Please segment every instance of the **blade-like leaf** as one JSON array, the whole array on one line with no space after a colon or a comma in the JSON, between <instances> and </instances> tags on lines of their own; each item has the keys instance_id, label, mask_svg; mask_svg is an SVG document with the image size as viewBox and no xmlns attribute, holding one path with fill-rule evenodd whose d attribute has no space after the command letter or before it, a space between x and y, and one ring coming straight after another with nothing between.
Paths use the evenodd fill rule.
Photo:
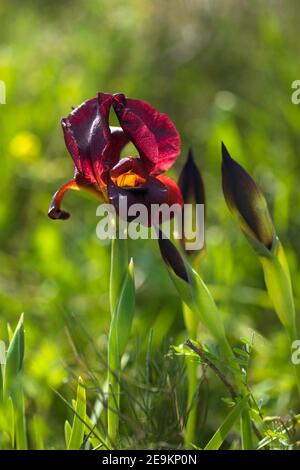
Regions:
<instances>
[{"instance_id":1,"label":"blade-like leaf","mask_svg":"<svg viewBox=\"0 0 300 470\"><path fill-rule=\"evenodd\" d=\"M25 408L24 399L24 395L22 387L22 384L18 383L13 392L12 397L14 405L15 413L15 426L16 442L16 446L17 450L27 450L28 446L27 441L26 425Z\"/></svg>"},{"instance_id":2,"label":"blade-like leaf","mask_svg":"<svg viewBox=\"0 0 300 470\"><path fill-rule=\"evenodd\" d=\"M119 359L121 358L125 351L126 346L129 339L133 318L134 314L135 302L134 270L133 260L131 260L128 266L128 270L123 284L118 304L113 316L110 329L109 338L109 347L110 353L114 355L117 354Z\"/></svg>"},{"instance_id":3,"label":"blade-like leaf","mask_svg":"<svg viewBox=\"0 0 300 470\"><path fill-rule=\"evenodd\" d=\"M68 450L75 450L80 449L83 442L85 426L86 410L86 393L83 381L79 376L78 382L76 403L75 410L76 414L74 415L72 427L71 434L69 439Z\"/></svg>"},{"instance_id":4,"label":"blade-like leaf","mask_svg":"<svg viewBox=\"0 0 300 470\"><path fill-rule=\"evenodd\" d=\"M72 429L72 428L68 420L65 421L64 431L66 447L68 448L70 440Z\"/></svg>"},{"instance_id":5,"label":"blade-like leaf","mask_svg":"<svg viewBox=\"0 0 300 470\"><path fill-rule=\"evenodd\" d=\"M9 431L11 439L11 443L12 447L14 447L15 441L15 419L14 406L11 397L9 397L7 401L7 405L8 419L7 419L9 427Z\"/></svg>"},{"instance_id":6,"label":"blade-like leaf","mask_svg":"<svg viewBox=\"0 0 300 470\"><path fill-rule=\"evenodd\" d=\"M24 354L24 331L23 322L24 318L22 313L19 321L12 338L7 351L6 358L5 370L4 379L4 387L6 391L13 383L22 367Z\"/></svg>"},{"instance_id":7,"label":"blade-like leaf","mask_svg":"<svg viewBox=\"0 0 300 470\"><path fill-rule=\"evenodd\" d=\"M239 402L236 405L230 412L223 423L212 437L208 443L203 450L218 450L228 435L235 423L237 421L245 407L246 407L249 399L249 395L247 395Z\"/></svg>"},{"instance_id":8,"label":"blade-like leaf","mask_svg":"<svg viewBox=\"0 0 300 470\"><path fill-rule=\"evenodd\" d=\"M100 432L93 423L89 416L87 414L86 417L85 421L87 425L85 428L85 432L88 437L89 435L89 439L91 444L93 448L99 448L103 447L105 442L105 438L102 436ZM93 432L90 431L93 430Z\"/></svg>"}]
</instances>

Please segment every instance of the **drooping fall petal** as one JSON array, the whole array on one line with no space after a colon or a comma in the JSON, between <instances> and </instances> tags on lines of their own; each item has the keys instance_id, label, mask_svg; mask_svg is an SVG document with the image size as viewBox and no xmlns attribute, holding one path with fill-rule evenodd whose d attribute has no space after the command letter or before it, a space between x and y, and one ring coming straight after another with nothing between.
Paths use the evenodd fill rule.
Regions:
<instances>
[{"instance_id":1,"label":"drooping fall petal","mask_svg":"<svg viewBox=\"0 0 300 470\"><path fill-rule=\"evenodd\" d=\"M108 193L110 202L114 205L118 213L122 218L127 215L120 210L120 201L129 209L135 204L141 204L147 212L141 223L144 225L149 226L161 223L174 217L181 209L183 203L179 189L174 181L167 177L161 177L157 178L149 176L145 184L140 187L125 187L119 186L111 181L108 186ZM167 206L173 206L172 211L167 210L164 213L163 207L158 207L164 204ZM139 215L128 217L129 222Z\"/></svg>"},{"instance_id":2,"label":"drooping fall petal","mask_svg":"<svg viewBox=\"0 0 300 470\"><path fill-rule=\"evenodd\" d=\"M75 180L73 179L72 179L61 186L59 190L55 192L55 193L52 198L48 212L48 216L52 219L56 220L57 219L65 220L69 218L70 214L67 212L63 210L61 210L61 204L66 192L69 190L79 190L79 188Z\"/></svg>"},{"instance_id":3,"label":"drooping fall petal","mask_svg":"<svg viewBox=\"0 0 300 470\"><path fill-rule=\"evenodd\" d=\"M107 196L105 192L101 191L94 185L88 185L85 180L81 186L80 178L77 180L73 178L73 179L62 185L55 193L52 198L48 212L48 216L52 219L57 220L55 219L65 220L70 217L70 213L67 212L61 209L61 205L66 192L69 190L83 191L88 193L94 197L96 197L99 201L103 202L107 200Z\"/></svg>"},{"instance_id":4,"label":"drooping fall petal","mask_svg":"<svg viewBox=\"0 0 300 470\"><path fill-rule=\"evenodd\" d=\"M276 235L272 220L268 209L266 200L261 190L249 174L244 169L244 168L231 158L224 144L222 142L222 154L223 158L222 165L222 179L223 191L227 205L231 211L236 217L241 227L248 239L254 243L258 247L260 246L268 250L272 250Z\"/></svg>"},{"instance_id":5,"label":"drooping fall petal","mask_svg":"<svg viewBox=\"0 0 300 470\"><path fill-rule=\"evenodd\" d=\"M150 177L142 187L138 188L124 188L118 186L111 181L108 185L108 194L110 202L113 204L117 212L120 216L122 218L129 221L133 220L141 214L137 213L136 215L128 216L127 213L134 204L139 204L143 211L141 215L143 219L141 223L146 226L151 226L151 213L152 205L159 205L167 201L168 195L168 191L165 185L156 179L157 178ZM126 212L124 211L124 207L126 207Z\"/></svg>"},{"instance_id":6,"label":"drooping fall petal","mask_svg":"<svg viewBox=\"0 0 300 470\"><path fill-rule=\"evenodd\" d=\"M180 189L175 181L170 178L170 177L162 175L160 175L156 177L156 179L163 183L166 187L168 192L167 199L166 203L170 206L174 205L172 204L179 204L182 208L184 203Z\"/></svg>"}]
</instances>

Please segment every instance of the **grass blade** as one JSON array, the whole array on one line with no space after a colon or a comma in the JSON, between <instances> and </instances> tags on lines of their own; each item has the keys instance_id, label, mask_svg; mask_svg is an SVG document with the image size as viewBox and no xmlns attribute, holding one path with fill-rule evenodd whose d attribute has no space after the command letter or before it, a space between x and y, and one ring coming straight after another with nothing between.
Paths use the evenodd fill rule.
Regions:
<instances>
[{"instance_id":1,"label":"grass blade","mask_svg":"<svg viewBox=\"0 0 300 470\"><path fill-rule=\"evenodd\" d=\"M68 450L75 450L80 449L83 442L85 426L86 410L86 393L83 381L80 376L78 380L77 395L75 409L76 413L74 416L72 428L68 446Z\"/></svg>"},{"instance_id":2,"label":"grass blade","mask_svg":"<svg viewBox=\"0 0 300 470\"><path fill-rule=\"evenodd\" d=\"M250 396L245 396L230 412L223 423L212 437L208 443L203 450L218 450L221 446L237 420L247 405Z\"/></svg>"}]
</instances>

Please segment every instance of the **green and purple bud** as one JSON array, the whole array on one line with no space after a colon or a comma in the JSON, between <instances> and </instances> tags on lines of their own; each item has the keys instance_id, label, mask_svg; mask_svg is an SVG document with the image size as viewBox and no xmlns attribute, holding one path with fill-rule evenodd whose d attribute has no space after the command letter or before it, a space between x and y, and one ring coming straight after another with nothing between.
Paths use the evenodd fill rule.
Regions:
<instances>
[{"instance_id":1,"label":"green and purple bud","mask_svg":"<svg viewBox=\"0 0 300 470\"><path fill-rule=\"evenodd\" d=\"M191 147L188 152L187 158L179 176L178 185L180 188L184 202L184 203L188 203L205 204L205 193L204 186L201 174L195 162L193 155Z\"/></svg>"},{"instance_id":2,"label":"green and purple bud","mask_svg":"<svg viewBox=\"0 0 300 470\"><path fill-rule=\"evenodd\" d=\"M202 204L205 211L205 191L202 176L195 162L192 150L190 147L186 160L179 177L178 183L183 199L184 205L191 205L192 209L191 213L186 213L185 207L183 205L182 214L182 246L187 254L192 254L196 251L186 249L186 244L187 240L184 231L185 222L185 217L192 217L193 225L196 225L202 222L198 216L197 211L197 207ZM199 227L195 226L197 233L199 232ZM202 251L203 247L199 250Z\"/></svg>"},{"instance_id":3,"label":"green and purple bud","mask_svg":"<svg viewBox=\"0 0 300 470\"><path fill-rule=\"evenodd\" d=\"M200 276L182 256L172 242L160 231L159 234L159 244L161 253L169 272L170 277L180 297L187 307L194 312L200 322L209 330L211 334L218 342L225 355L232 359L232 352L227 341L221 316L212 296L207 287Z\"/></svg>"},{"instance_id":4,"label":"green and purple bud","mask_svg":"<svg viewBox=\"0 0 300 470\"><path fill-rule=\"evenodd\" d=\"M173 243L167 238L165 236L161 230L159 230L158 238L160 251L163 259L169 271L173 272L177 276L186 283L190 283L187 270L183 259L181 255Z\"/></svg>"},{"instance_id":5,"label":"green and purple bud","mask_svg":"<svg viewBox=\"0 0 300 470\"><path fill-rule=\"evenodd\" d=\"M244 168L232 159L223 142L222 144L222 183L224 196L227 204L248 239L259 255L269 256L273 250L277 239L273 223L268 208L266 200L261 190L250 175L246 172Z\"/></svg>"}]
</instances>

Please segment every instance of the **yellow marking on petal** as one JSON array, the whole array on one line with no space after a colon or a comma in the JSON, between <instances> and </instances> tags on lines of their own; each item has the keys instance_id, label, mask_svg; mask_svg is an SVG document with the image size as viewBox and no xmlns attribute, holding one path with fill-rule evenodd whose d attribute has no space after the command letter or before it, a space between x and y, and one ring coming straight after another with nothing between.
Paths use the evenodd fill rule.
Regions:
<instances>
[{"instance_id":1,"label":"yellow marking on petal","mask_svg":"<svg viewBox=\"0 0 300 470\"><path fill-rule=\"evenodd\" d=\"M112 178L113 182L118 186L124 188L132 188L140 186L146 183L146 179L130 170L130 171L127 172L122 174L117 177Z\"/></svg>"}]
</instances>

